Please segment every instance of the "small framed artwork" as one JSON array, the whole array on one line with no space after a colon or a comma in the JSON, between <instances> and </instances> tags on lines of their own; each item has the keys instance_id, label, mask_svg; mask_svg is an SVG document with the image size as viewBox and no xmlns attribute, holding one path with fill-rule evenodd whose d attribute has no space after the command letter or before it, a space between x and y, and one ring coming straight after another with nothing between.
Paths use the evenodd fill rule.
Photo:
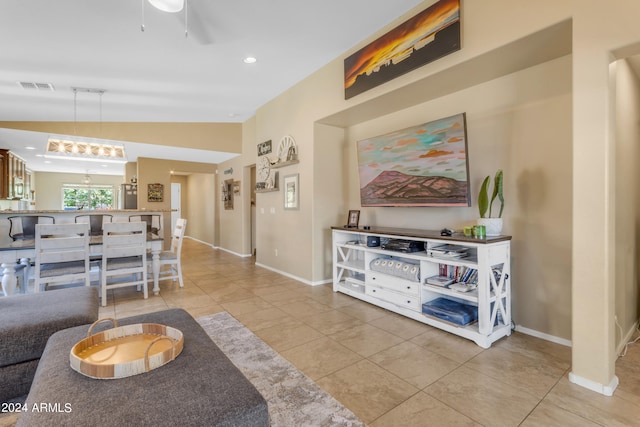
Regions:
<instances>
[{"instance_id":1,"label":"small framed artwork","mask_svg":"<svg viewBox=\"0 0 640 427\"><path fill-rule=\"evenodd\" d=\"M269 140L258 144L257 148L258 152L258 156L260 156L271 153L272 151L272 142L273 141Z\"/></svg>"},{"instance_id":2,"label":"small framed artwork","mask_svg":"<svg viewBox=\"0 0 640 427\"><path fill-rule=\"evenodd\" d=\"M155 183L153 184L148 184L148 202L163 202L163 184Z\"/></svg>"},{"instance_id":3,"label":"small framed artwork","mask_svg":"<svg viewBox=\"0 0 640 427\"><path fill-rule=\"evenodd\" d=\"M299 174L294 174L292 175L288 175L283 178L284 209L291 210L295 210L299 209Z\"/></svg>"},{"instance_id":4,"label":"small framed artwork","mask_svg":"<svg viewBox=\"0 0 640 427\"><path fill-rule=\"evenodd\" d=\"M360 214L360 210L349 210L347 228L358 228Z\"/></svg>"}]
</instances>

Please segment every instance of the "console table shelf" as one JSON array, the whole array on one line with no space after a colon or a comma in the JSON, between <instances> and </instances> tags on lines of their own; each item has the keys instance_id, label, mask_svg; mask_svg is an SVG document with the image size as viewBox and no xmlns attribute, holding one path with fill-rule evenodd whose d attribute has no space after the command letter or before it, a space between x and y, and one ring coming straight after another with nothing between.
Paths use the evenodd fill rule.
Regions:
<instances>
[{"instance_id":1,"label":"console table shelf","mask_svg":"<svg viewBox=\"0 0 640 427\"><path fill-rule=\"evenodd\" d=\"M484 239L469 238L461 235L443 236L437 231L384 228L360 229L332 227L333 251L333 290L356 298L471 340L483 348L489 348L494 341L511 334L510 249L510 236L489 237ZM471 311L478 319L465 324L452 323L447 316L423 313L423 304L433 305L437 302L462 304L462 311ZM367 246L367 237L376 236L384 244L390 239L414 242L425 249L415 252L402 252L389 249L389 245L374 247ZM461 292L445 286L432 285L426 282L429 277L444 275L452 278L453 282L474 281L476 288L467 292ZM379 270L382 262L386 266L384 271ZM452 249L446 252L443 248Z\"/></svg>"}]
</instances>

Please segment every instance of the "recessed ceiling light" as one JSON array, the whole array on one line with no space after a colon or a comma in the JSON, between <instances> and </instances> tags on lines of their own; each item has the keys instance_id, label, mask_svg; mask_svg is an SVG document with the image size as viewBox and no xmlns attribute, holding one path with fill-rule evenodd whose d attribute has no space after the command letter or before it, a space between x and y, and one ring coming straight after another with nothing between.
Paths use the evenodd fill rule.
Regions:
<instances>
[{"instance_id":1,"label":"recessed ceiling light","mask_svg":"<svg viewBox=\"0 0 640 427\"><path fill-rule=\"evenodd\" d=\"M51 164L52 162L48 160L45 160L44 163L47 164Z\"/></svg>"},{"instance_id":2,"label":"recessed ceiling light","mask_svg":"<svg viewBox=\"0 0 640 427\"><path fill-rule=\"evenodd\" d=\"M25 149L28 150L34 150L37 148L30 146L26 146Z\"/></svg>"},{"instance_id":3,"label":"recessed ceiling light","mask_svg":"<svg viewBox=\"0 0 640 427\"><path fill-rule=\"evenodd\" d=\"M243 62L249 64L255 63L258 60L254 57L247 57L245 58L244 58Z\"/></svg>"}]
</instances>

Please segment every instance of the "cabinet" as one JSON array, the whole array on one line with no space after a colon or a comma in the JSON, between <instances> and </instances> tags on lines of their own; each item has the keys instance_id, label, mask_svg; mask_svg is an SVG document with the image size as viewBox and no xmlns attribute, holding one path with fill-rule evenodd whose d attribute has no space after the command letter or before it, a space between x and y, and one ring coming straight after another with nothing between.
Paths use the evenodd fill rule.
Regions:
<instances>
[{"instance_id":1,"label":"cabinet","mask_svg":"<svg viewBox=\"0 0 640 427\"><path fill-rule=\"evenodd\" d=\"M6 149L0 149L0 198L5 199L23 199L28 198L28 193L26 189L27 170L25 160Z\"/></svg>"},{"instance_id":2,"label":"cabinet","mask_svg":"<svg viewBox=\"0 0 640 427\"><path fill-rule=\"evenodd\" d=\"M489 348L494 341L511 334L510 244L511 236L502 236L479 239L454 236L440 236L440 232L389 228L379 228L367 230L332 227L333 275L333 290L356 298L471 340L483 348ZM461 307L478 318L468 323L457 324L445 316L422 313L425 308L441 302ZM436 276L449 276L454 283L460 283L464 279L476 285L462 292L448 286L430 285ZM421 250L407 253L389 249L392 241L410 242ZM367 246L368 237L379 237L381 245L376 247ZM454 251L441 250L445 245Z\"/></svg>"}]
</instances>

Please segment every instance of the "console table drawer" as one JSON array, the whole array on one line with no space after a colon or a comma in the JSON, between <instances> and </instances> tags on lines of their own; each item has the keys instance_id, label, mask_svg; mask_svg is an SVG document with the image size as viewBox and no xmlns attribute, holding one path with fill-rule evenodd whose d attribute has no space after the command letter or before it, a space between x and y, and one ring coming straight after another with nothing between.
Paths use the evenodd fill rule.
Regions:
<instances>
[{"instance_id":1,"label":"console table drawer","mask_svg":"<svg viewBox=\"0 0 640 427\"><path fill-rule=\"evenodd\" d=\"M415 311L421 311L421 305L419 296L404 295L380 287L367 285L366 288L366 294L392 303L399 306L408 308Z\"/></svg>"},{"instance_id":2,"label":"console table drawer","mask_svg":"<svg viewBox=\"0 0 640 427\"><path fill-rule=\"evenodd\" d=\"M420 290L420 284L417 282L413 282L382 273L378 272L367 272L366 279L366 284L372 284L379 287L385 288L408 295L419 296Z\"/></svg>"}]
</instances>

